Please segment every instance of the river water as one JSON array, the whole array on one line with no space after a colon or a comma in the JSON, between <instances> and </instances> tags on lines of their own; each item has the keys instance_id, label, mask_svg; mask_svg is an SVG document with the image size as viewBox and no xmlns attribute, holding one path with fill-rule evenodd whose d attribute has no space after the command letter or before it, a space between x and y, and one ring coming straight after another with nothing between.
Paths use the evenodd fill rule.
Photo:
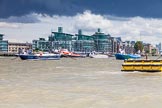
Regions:
<instances>
[{"instance_id":1,"label":"river water","mask_svg":"<svg viewBox=\"0 0 162 108\"><path fill-rule=\"evenodd\" d=\"M137 72L120 72L122 62L124 61L116 60L113 58L103 59L81 58L74 59L72 58L64 58L60 60L52 61L23 61L19 59L11 58L0 58L0 108L162 108L162 73L158 72L157 73Z\"/></svg>"}]
</instances>

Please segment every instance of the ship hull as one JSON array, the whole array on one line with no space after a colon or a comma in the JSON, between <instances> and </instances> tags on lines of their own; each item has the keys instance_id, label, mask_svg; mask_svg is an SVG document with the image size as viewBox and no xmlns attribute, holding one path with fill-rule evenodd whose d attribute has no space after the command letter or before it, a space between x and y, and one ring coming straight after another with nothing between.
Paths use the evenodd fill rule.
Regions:
<instances>
[{"instance_id":1,"label":"ship hull","mask_svg":"<svg viewBox=\"0 0 162 108\"><path fill-rule=\"evenodd\" d=\"M46 55L35 55L29 54L31 55L19 55L19 57L23 60L59 60L60 58L60 54Z\"/></svg>"},{"instance_id":2,"label":"ship hull","mask_svg":"<svg viewBox=\"0 0 162 108\"><path fill-rule=\"evenodd\" d=\"M133 59L137 59L141 57L140 55L127 54L122 54L119 53L115 54L116 59L121 60Z\"/></svg>"}]
</instances>

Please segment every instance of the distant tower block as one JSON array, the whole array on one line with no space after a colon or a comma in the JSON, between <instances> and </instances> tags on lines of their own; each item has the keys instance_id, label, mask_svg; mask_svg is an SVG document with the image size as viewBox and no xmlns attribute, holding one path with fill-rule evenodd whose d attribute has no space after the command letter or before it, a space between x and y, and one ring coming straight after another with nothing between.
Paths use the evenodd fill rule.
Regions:
<instances>
[{"instance_id":1,"label":"distant tower block","mask_svg":"<svg viewBox=\"0 0 162 108\"><path fill-rule=\"evenodd\" d=\"M102 32L101 31L100 27L99 29L98 27L98 33Z\"/></svg>"},{"instance_id":2,"label":"distant tower block","mask_svg":"<svg viewBox=\"0 0 162 108\"><path fill-rule=\"evenodd\" d=\"M78 31L79 36L80 35L82 35L82 30L80 28Z\"/></svg>"},{"instance_id":3,"label":"distant tower block","mask_svg":"<svg viewBox=\"0 0 162 108\"><path fill-rule=\"evenodd\" d=\"M63 28L62 27L58 27L58 31L59 33L63 33Z\"/></svg>"},{"instance_id":4,"label":"distant tower block","mask_svg":"<svg viewBox=\"0 0 162 108\"><path fill-rule=\"evenodd\" d=\"M0 39L2 42L3 38L3 34L0 34Z\"/></svg>"}]
</instances>

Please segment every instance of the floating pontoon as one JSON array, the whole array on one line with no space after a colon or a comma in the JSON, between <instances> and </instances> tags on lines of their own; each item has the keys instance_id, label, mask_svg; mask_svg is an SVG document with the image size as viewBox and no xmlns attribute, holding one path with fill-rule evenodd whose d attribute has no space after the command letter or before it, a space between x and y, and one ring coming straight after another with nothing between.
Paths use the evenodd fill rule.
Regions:
<instances>
[{"instance_id":1,"label":"floating pontoon","mask_svg":"<svg viewBox=\"0 0 162 108\"><path fill-rule=\"evenodd\" d=\"M125 60L123 64L122 63L122 67L121 71L135 71L150 72L162 72L162 60Z\"/></svg>"}]
</instances>

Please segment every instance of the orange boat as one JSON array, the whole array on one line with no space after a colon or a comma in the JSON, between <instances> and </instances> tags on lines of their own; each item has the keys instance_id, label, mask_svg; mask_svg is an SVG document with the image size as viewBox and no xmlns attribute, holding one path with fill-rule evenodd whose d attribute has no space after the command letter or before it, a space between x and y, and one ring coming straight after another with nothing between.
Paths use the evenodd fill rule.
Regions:
<instances>
[{"instance_id":1,"label":"orange boat","mask_svg":"<svg viewBox=\"0 0 162 108\"><path fill-rule=\"evenodd\" d=\"M85 56L75 53L71 52L66 49L61 49L63 50L60 50L61 57L85 57Z\"/></svg>"}]
</instances>

